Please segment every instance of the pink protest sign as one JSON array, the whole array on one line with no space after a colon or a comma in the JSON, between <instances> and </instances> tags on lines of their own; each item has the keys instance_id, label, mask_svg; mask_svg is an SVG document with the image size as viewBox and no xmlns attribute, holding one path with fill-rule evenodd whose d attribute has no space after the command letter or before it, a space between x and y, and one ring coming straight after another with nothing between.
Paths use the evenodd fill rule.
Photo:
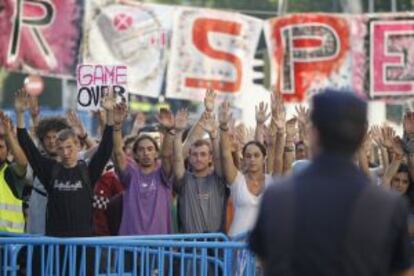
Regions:
<instances>
[{"instance_id":1,"label":"pink protest sign","mask_svg":"<svg viewBox=\"0 0 414 276\"><path fill-rule=\"evenodd\" d=\"M118 102L127 102L128 98L127 91L127 66L121 65L104 65L100 64L96 65L86 64L79 64L76 72L77 80L77 106L78 110L95 110L99 109L102 96L105 93L112 87L113 91L116 93Z\"/></svg>"}]
</instances>

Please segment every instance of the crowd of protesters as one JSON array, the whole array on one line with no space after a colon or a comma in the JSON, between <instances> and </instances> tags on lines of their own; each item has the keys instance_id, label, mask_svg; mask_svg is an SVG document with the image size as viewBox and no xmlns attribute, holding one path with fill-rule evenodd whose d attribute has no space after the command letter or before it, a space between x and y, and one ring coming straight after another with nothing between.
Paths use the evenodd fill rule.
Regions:
<instances>
[{"instance_id":1,"label":"crowd of protesters","mask_svg":"<svg viewBox=\"0 0 414 276\"><path fill-rule=\"evenodd\" d=\"M94 137L88 133L75 112L71 111L61 117L41 117L37 97L28 95L24 88L15 94L16 124L4 113L0 111L0 231L20 233L41 234L59 237L224 232L231 236L242 234L252 229L256 221L262 195L274 177L300 173L311 161L312 153L309 146L309 110L298 104L294 118L287 118L285 106L282 95L276 91L271 96L270 106L261 102L256 108L256 128L251 129L232 118L230 103L226 101L217 106L214 91L207 90L204 100L204 109L200 118L190 126L188 112L185 108L175 112L162 108L158 115L158 133L148 132L144 113L137 114L130 133L125 133L125 122L129 113L125 104L116 102L116 98L110 91L105 94L101 103L99 137ZM414 206L414 189L411 182L414 177L414 112L407 112L403 119L403 135L399 137L391 126L371 126L366 133L363 144L354 158L354 162L372 180L372 184L397 192ZM30 112L33 127L26 128L24 118L25 112Z\"/></svg>"}]
</instances>

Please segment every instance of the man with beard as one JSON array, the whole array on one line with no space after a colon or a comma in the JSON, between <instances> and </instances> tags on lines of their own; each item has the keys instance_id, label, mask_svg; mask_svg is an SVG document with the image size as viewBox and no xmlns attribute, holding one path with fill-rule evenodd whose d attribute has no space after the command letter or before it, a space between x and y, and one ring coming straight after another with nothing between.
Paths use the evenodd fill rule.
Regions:
<instances>
[{"instance_id":1,"label":"man with beard","mask_svg":"<svg viewBox=\"0 0 414 276\"><path fill-rule=\"evenodd\" d=\"M184 109L177 113L175 120L174 159L173 165L174 177L174 187L178 196L178 210L180 231L186 233L224 232L224 226L226 195L226 188L225 183L221 175L220 162L219 146L217 141L218 137L218 127L216 123L211 109L206 109L200 121L201 125L209 135L210 141L202 139L195 141L191 146L189 152L189 160L190 168L186 170L184 164L182 141L182 134L187 124L187 113ZM207 91L208 95L215 92Z\"/></svg>"},{"instance_id":2,"label":"man with beard","mask_svg":"<svg viewBox=\"0 0 414 276\"><path fill-rule=\"evenodd\" d=\"M174 117L170 111L162 110L158 119L166 134L163 143L161 153L161 165L158 161L159 155L159 148L157 143L152 137L145 135L140 136L135 142L133 146L133 159L128 158L123 149L122 135L121 131L126 109L125 105L118 105L115 109L114 118L115 122L114 131L114 161L120 180L124 187L122 220L119 231L119 235L168 234L172 232L171 213L172 189L170 181L168 180L171 172L172 136L174 125Z\"/></svg>"}]
</instances>

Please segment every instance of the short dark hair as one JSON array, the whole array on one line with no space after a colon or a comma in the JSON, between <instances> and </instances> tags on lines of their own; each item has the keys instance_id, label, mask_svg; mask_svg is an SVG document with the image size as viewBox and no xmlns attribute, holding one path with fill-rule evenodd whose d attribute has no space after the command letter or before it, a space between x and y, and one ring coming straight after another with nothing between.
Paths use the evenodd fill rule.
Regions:
<instances>
[{"instance_id":1,"label":"short dark hair","mask_svg":"<svg viewBox=\"0 0 414 276\"><path fill-rule=\"evenodd\" d=\"M73 141L77 142L75 143L79 142L78 138L75 132L70 128L66 128L58 132L57 137L57 141L62 142L67 140L71 138L75 140Z\"/></svg>"},{"instance_id":2,"label":"short dark hair","mask_svg":"<svg viewBox=\"0 0 414 276\"><path fill-rule=\"evenodd\" d=\"M297 148L301 146L306 146L304 142L305 141L300 140L295 143L295 148Z\"/></svg>"},{"instance_id":3,"label":"short dark hair","mask_svg":"<svg viewBox=\"0 0 414 276\"><path fill-rule=\"evenodd\" d=\"M264 145L261 143L257 141L253 140L248 142L243 146L242 153L243 157L245 154L245 152L248 146L253 145L257 146L261 152L263 156L264 157L265 157L267 153L266 154L266 149Z\"/></svg>"},{"instance_id":4,"label":"short dark hair","mask_svg":"<svg viewBox=\"0 0 414 276\"><path fill-rule=\"evenodd\" d=\"M367 106L366 102L359 98L352 92L337 91L328 89L323 92L313 97L313 106L311 114L312 123L319 133L320 145L324 151L335 152L348 155L354 154L362 142L367 130Z\"/></svg>"},{"instance_id":5,"label":"short dark hair","mask_svg":"<svg viewBox=\"0 0 414 276\"><path fill-rule=\"evenodd\" d=\"M54 131L58 132L64 129L69 128L69 125L64 117L58 116L49 116L51 117L46 117L41 119L35 131L38 139L43 144L43 140L48 132L50 131Z\"/></svg>"},{"instance_id":6,"label":"short dark hair","mask_svg":"<svg viewBox=\"0 0 414 276\"><path fill-rule=\"evenodd\" d=\"M133 152L135 153L137 151L139 143L144 140L148 140L152 142L157 152L159 152L159 147L155 139L148 135L142 135L138 137L134 143L133 148Z\"/></svg>"},{"instance_id":7,"label":"short dark hair","mask_svg":"<svg viewBox=\"0 0 414 276\"><path fill-rule=\"evenodd\" d=\"M137 135L127 135L129 136L125 136L123 140L124 140L124 146L126 146L128 144L134 143L138 137Z\"/></svg>"},{"instance_id":8,"label":"short dark hair","mask_svg":"<svg viewBox=\"0 0 414 276\"><path fill-rule=\"evenodd\" d=\"M209 150L210 153L212 153L212 146L210 142L208 140L204 139L199 139L192 143L192 144L190 148L190 152L191 150L191 148L199 147L203 146L207 146Z\"/></svg>"}]
</instances>

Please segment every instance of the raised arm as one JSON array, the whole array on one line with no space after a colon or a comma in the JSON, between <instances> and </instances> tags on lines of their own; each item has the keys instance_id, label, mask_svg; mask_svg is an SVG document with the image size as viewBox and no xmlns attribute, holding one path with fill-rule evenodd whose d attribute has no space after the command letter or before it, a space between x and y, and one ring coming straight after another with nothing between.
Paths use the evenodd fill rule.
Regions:
<instances>
[{"instance_id":1,"label":"raised arm","mask_svg":"<svg viewBox=\"0 0 414 276\"><path fill-rule=\"evenodd\" d=\"M92 157L88 165L89 174L92 186L94 186L96 182L100 177L105 167L111 156L113 149L113 136L114 114L114 108L116 104L116 95L112 89L110 92L104 95L101 102L101 106L105 109L106 113L106 126L103 133L102 137L97 150Z\"/></svg>"},{"instance_id":2,"label":"raised arm","mask_svg":"<svg viewBox=\"0 0 414 276\"><path fill-rule=\"evenodd\" d=\"M391 145L390 151L392 156L391 163L384 169L384 173L382 178L381 185L386 188L390 188L392 179L397 172L401 164L404 154L401 143L400 139L398 137L394 136L394 132L388 130L385 136L384 137L386 141L386 143L390 143Z\"/></svg>"},{"instance_id":3,"label":"raised arm","mask_svg":"<svg viewBox=\"0 0 414 276\"><path fill-rule=\"evenodd\" d=\"M276 126L271 122L270 126L265 133L265 141L266 143L267 157L266 172L271 175L273 174L274 162L275 156L276 130Z\"/></svg>"},{"instance_id":4,"label":"raised arm","mask_svg":"<svg viewBox=\"0 0 414 276\"><path fill-rule=\"evenodd\" d=\"M358 155L358 163L360 168L364 173L364 174L370 178L372 177L371 173L369 169L369 164L368 153L371 147L370 133L366 133L363 141L357 153Z\"/></svg>"},{"instance_id":5,"label":"raised arm","mask_svg":"<svg viewBox=\"0 0 414 276\"><path fill-rule=\"evenodd\" d=\"M218 176L222 176L222 166L220 150L220 140L218 136L219 131L218 125L215 119L215 117L213 113L205 113L203 118L201 122L201 125L206 133L208 134L211 142L212 147L213 159L214 168L215 172Z\"/></svg>"},{"instance_id":6,"label":"raised arm","mask_svg":"<svg viewBox=\"0 0 414 276\"><path fill-rule=\"evenodd\" d=\"M24 113L28 110L28 103L29 97L27 93L24 89L20 89L20 90L16 92L15 97L14 103L17 121L17 135L19 144L26 156L33 170L43 185L48 186L50 181L50 170L55 162L50 159L42 156L40 152L33 142L30 136L25 128Z\"/></svg>"},{"instance_id":7,"label":"raised arm","mask_svg":"<svg viewBox=\"0 0 414 276\"><path fill-rule=\"evenodd\" d=\"M21 177L23 177L26 175L26 171L28 163L28 161L22 149L19 144L15 135L13 131L13 127L11 119L2 112L0 110L0 120L3 126L4 131L4 135L7 143L14 158L16 165L14 168L17 175Z\"/></svg>"},{"instance_id":8,"label":"raised arm","mask_svg":"<svg viewBox=\"0 0 414 276\"><path fill-rule=\"evenodd\" d=\"M38 97L36 96L31 95L30 97L29 95L28 101L31 118L31 122L30 131L31 137L36 137L35 132L36 129L39 123L39 119L40 111L38 103Z\"/></svg>"},{"instance_id":9,"label":"raised arm","mask_svg":"<svg viewBox=\"0 0 414 276\"><path fill-rule=\"evenodd\" d=\"M286 114L282 96L280 92L276 90L272 96L272 121L276 128L276 140L274 158L274 162L273 175L282 175L283 171L284 162L283 162L285 143L286 142L285 137L285 130L286 124L285 126L286 121L285 120Z\"/></svg>"},{"instance_id":10,"label":"raised arm","mask_svg":"<svg viewBox=\"0 0 414 276\"><path fill-rule=\"evenodd\" d=\"M407 112L404 116L403 120L404 138L404 148L405 150L408 154L408 161L409 171L411 179L414 179L414 112Z\"/></svg>"},{"instance_id":11,"label":"raised arm","mask_svg":"<svg viewBox=\"0 0 414 276\"><path fill-rule=\"evenodd\" d=\"M305 146L306 154L309 158L309 133L310 115L310 110L302 106L296 106L295 109L297 114L296 115L297 121L298 119L299 140L303 142Z\"/></svg>"},{"instance_id":12,"label":"raised arm","mask_svg":"<svg viewBox=\"0 0 414 276\"><path fill-rule=\"evenodd\" d=\"M223 174L227 184L230 185L233 183L237 175L237 169L233 161L231 149L230 139L228 131L229 131L229 123L231 119L230 109L230 105L228 101L226 101L219 107L219 114L220 136L220 149L222 158L223 170Z\"/></svg>"},{"instance_id":13,"label":"raised arm","mask_svg":"<svg viewBox=\"0 0 414 276\"><path fill-rule=\"evenodd\" d=\"M175 119L175 134L174 139L173 162L173 174L175 179L174 183L177 187L180 184L185 172L184 158L182 153L183 149L182 142L182 136L183 132L186 128L188 123L188 113L186 109L182 109L177 112Z\"/></svg>"},{"instance_id":14,"label":"raised arm","mask_svg":"<svg viewBox=\"0 0 414 276\"><path fill-rule=\"evenodd\" d=\"M194 142L198 140L203 138L204 132L203 128L200 124L204 113L212 113L214 109L216 93L212 89L208 89L206 92L204 100L204 104L205 110L201 117L197 121L192 127L189 132L183 146L183 154L185 159L188 155L189 151L189 149Z\"/></svg>"},{"instance_id":15,"label":"raised arm","mask_svg":"<svg viewBox=\"0 0 414 276\"><path fill-rule=\"evenodd\" d=\"M162 168L166 176L171 177L172 169L173 147L175 132L174 130L175 124L174 116L170 110L165 109L161 109L157 119L162 129L164 134L164 138L161 147L161 156Z\"/></svg>"},{"instance_id":16,"label":"raised arm","mask_svg":"<svg viewBox=\"0 0 414 276\"><path fill-rule=\"evenodd\" d=\"M263 144L264 144L265 127L265 123L271 115L271 113L267 111L268 109L268 104L263 103L265 102L260 102L258 106L255 107L256 128L255 133L255 140Z\"/></svg>"},{"instance_id":17,"label":"raised arm","mask_svg":"<svg viewBox=\"0 0 414 276\"><path fill-rule=\"evenodd\" d=\"M144 113L142 112L137 112L135 116L134 120L130 133L130 135L137 135L140 129L144 127L146 123L146 117Z\"/></svg>"},{"instance_id":18,"label":"raised arm","mask_svg":"<svg viewBox=\"0 0 414 276\"><path fill-rule=\"evenodd\" d=\"M389 162L388 152L384 145L384 141L383 137L382 130L379 126L372 126L370 131L372 139L378 148L380 152L380 161L382 170L384 170L385 167L388 166Z\"/></svg>"},{"instance_id":19,"label":"raised arm","mask_svg":"<svg viewBox=\"0 0 414 276\"><path fill-rule=\"evenodd\" d=\"M284 162L284 167L283 171L285 174L291 170L292 164L295 160L295 138L297 133L296 122L297 122L296 118L295 118L288 120L286 123L286 136L285 140L284 157L283 156Z\"/></svg>"},{"instance_id":20,"label":"raised arm","mask_svg":"<svg viewBox=\"0 0 414 276\"><path fill-rule=\"evenodd\" d=\"M127 109L126 105L122 104L117 104L114 108L114 116L113 139L113 159L115 167L121 172L125 171L127 167L127 156L123 149L123 145L122 128L125 116L124 114L127 113Z\"/></svg>"},{"instance_id":21,"label":"raised arm","mask_svg":"<svg viewBox=\"0 0 414 276\"><path fill-rule=\"evenodd\" d=\"M69 124L81 142L85 144L86 145L86 149L90 149L96 146L97 146L97 144L94 139L91 138L88 134L88 133L83 124L77 115L75 111L71 110L67 112L67 119Z\"/></svg>"}]
</instances>

